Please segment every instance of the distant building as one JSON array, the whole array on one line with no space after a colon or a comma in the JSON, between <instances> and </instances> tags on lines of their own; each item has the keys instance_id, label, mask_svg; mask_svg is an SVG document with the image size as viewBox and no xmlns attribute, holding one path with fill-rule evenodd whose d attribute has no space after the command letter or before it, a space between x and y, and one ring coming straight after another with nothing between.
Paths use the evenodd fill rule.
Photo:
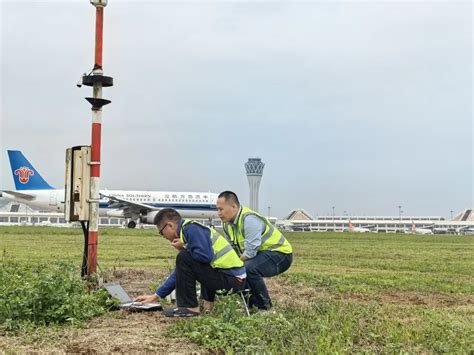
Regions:
<instances>
[{"instance_id":1,"label":"distant building","mask_svg":"<svg viewBox=\"0 0 474 355\"><path fill-rule=\"evenodd\" d=\"M286 220L313 220L313 217L303 209L295 209L290 212L285 219Z\"/></svg>"},{"instance_id":2,"label":"distant building","mask_svg":"<svg viewBox=\"0 0 474 355\"><path fill-rule=\"evenodd\" d=\"M455 217L454 216L453 221L461 221L459 222L466 221L474 221L474 211L472 208L468 208L463 211Z\"/></svg>"}]
</instances>

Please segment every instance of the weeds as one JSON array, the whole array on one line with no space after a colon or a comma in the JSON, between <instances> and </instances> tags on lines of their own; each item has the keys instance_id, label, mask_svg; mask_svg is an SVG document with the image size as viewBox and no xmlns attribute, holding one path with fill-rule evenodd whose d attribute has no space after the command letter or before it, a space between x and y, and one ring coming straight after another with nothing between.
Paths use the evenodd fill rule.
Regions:
<instances>
[{"instance_id":1,"label":"weeds","mask_svg":"<svg viewBox=\"0 0 474 355\"><path fill-rule=\"evenodd\" d=\"M211 315L177 322L169 331L169 335L175 337L185 337L205 348L216 352L237 353L344 353L352 352L361 353L399 353L403 352L426 353L467 353L472 350L472 325L468 318L461 321L442 310L435 311L420 307L404 307L380 305L375 303L367 304L347 303L335 300L315 301L308 300L307 305L302 307L277 306L274 312L258 313L248 317L243 314L242 309L234 297L221 298Z\"/></svg>"},{"instance_id":2,"label":"weeds","mask_svg":"<svg viewBox=\"0 0 474 355\"><path fill-rule=\"evenodd\" d=\"M81 325L85 321L105 313L115 302L110 301L104 289L89 294L87 283L78 276L78 270L70 265L61 263L52 266L40 265L26 265L4 259L0 267L0 329L7 331L25 330L39 326L66 324L73 325Z\"/></svg>"}]
</instances>

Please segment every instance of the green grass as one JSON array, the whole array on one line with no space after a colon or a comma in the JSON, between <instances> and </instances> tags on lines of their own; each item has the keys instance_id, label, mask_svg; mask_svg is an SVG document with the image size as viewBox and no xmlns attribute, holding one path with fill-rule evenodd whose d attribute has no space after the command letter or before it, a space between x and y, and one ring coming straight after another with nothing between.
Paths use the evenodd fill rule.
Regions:
<instances>
[{"instance_id":1,"label":"green grass","mask_svg":"<svg viewBox=\"0 0 474 355\"><path fill-rule=\"evenodd\" d=\"M294 263L288 272L275 278L279 284L294 291L287 301L276 302L276 314L258 315L248 318L243 316L240 307L233 306L235 299L230 297L220 301L220 306L211 316L177 323L170 333L174 336L186 336L203 347L234 352L268 351L273 352L318 352L328 353L363 352L472 353L474 349L474 300L474 236L429 236L397 234L301 233L285 233L294 247ZM19 262L43 263L49 260L62 261L80 265L84 238L80 230L40 227L2 227L0 231L0 251ZM120 267L143 268L170 268L174 265L175 250L153 230L132 230L104 229L100 232L98 262L102 270Z\"/></svg>"}]
</instances>

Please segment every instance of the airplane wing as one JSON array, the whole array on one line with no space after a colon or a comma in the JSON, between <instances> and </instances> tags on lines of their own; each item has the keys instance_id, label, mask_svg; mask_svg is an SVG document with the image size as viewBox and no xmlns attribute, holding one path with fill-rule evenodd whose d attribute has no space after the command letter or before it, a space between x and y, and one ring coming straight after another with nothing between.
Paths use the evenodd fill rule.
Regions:
<instances>
[{"instance_id":1,"label":"airplane wing","mask_svg":"<svg viewBox=\"0 0 474 355\"><path fill-rule=\"evenodd\" d=\"M430 229L435 227L435 224L434 223L429 225L424 225L420 227L417 228L427 229Z\"/></svg>"},{"instance_id":2,"label":"airplane wing","mask_svg":"<svg viewBox=\"0 0 474 355\"><path fill-rule=\"evenodd\" d=\"M2 190L1 192L3 192L14 196L18 198L25 199L23 200L31 201L35 199L35 196L30 195L26 193L22 193L15 191Z\"/></svg>"},{"instance_id":3,"label":"airplane wing","mask_svg":"<svg viewBox=\"0 0 474 355\"><path fill-rule=\"evenodd\" d=\"M124 215L136 216L141 214L145 214L151 211L158 210L160 209L149 205L144 204L126 200L114 196L110 196L103 194L99 195L108 199L108 204L109 208L116 209L124 211Z\"/></svg>"}]
</instances>

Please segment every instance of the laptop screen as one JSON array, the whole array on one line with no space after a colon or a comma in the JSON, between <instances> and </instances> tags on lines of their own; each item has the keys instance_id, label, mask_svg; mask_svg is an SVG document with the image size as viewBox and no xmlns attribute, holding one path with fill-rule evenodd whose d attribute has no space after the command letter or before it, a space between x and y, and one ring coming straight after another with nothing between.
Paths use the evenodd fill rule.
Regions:
<instances>
[{"instance_id":1,"label":"laptop screen","mask_svg":"<svg viewBox=\"0 0 474 355\"><path fill-rule=\"evenodd\" d=\"M121 303L125 303L132 302L132 300L130 297L122 287L120 284L107 284L109 285L104 285L104 288L108 291L110 295L119 299Z\"/></svg>"}]
</instances>

